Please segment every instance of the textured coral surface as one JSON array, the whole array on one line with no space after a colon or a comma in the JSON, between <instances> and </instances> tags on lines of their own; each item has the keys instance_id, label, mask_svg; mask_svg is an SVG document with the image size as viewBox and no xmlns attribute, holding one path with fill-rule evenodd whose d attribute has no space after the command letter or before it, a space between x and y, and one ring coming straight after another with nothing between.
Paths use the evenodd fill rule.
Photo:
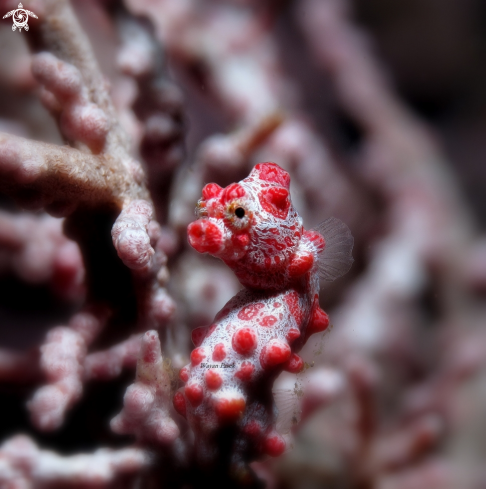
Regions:
<instances>
[{"instance_id":1,"label":"textured coral surface","mask_svg":"<svg viewBox=\"0 0 486 489\"><path fill-rule=\"evenodd\" d=\"M12 15L0 22L0 489L206 487L401 489L481 489L484 485L486 344L484 204L484 16L482 0L399 2L335 0L25 0L29 29L12 30ZM339 221L346 222L355 239L353 268L342 278L349 246ZM18 8L18 0L1 0L0 17Z\"/></svg>"}]
</instances>

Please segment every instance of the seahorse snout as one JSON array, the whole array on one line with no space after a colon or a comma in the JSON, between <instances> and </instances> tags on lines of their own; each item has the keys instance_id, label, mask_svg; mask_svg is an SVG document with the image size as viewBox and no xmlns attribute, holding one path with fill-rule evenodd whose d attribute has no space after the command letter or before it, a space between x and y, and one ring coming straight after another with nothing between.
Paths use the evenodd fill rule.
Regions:
<instances>
[{"instance_id":1,"label":"seahorse snout","mask_svg":"<svg viewBox=\"0 0 486 489\"><path fill-rule=\"evenodd\" d=\"M224 246L223 239L223 234L219 227L208 219L200 219L188 225L188 239L191 246L197 251L204 254L206 252L214 255L222 251Z\"/></svg>"}]
</instances>

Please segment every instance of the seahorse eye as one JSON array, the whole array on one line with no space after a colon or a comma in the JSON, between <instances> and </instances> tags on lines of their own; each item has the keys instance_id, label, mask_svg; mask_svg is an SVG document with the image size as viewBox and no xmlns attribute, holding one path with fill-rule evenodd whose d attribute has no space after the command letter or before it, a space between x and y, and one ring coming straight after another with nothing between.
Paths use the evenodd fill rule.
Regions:
<instances>
[{"instance_id":1,"label":"seahorse eye","mask_svg":"<svg viewBox=\"0 0 486 489\"><path fill-rule=\"evenodd\" d=\"M240 218L241 220L245 215L245 209L241 207L237 207L239 208L236 208L235 213L236 217Z\"/></svg>"}]
</instances>

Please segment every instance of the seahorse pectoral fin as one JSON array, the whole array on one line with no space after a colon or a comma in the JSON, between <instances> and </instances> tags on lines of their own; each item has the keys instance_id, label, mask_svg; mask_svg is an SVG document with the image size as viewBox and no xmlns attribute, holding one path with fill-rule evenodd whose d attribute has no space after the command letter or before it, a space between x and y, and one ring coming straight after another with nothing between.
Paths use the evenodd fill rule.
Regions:
<instances>
[{"instance_id":1,"label":"seahorse pectoral fin","mask_svg":"<svg viewBox=\"0 0 486 489\"><path fill-rule=\"evenodd\" d=\"M321 279L327 281L332 281L342 276L348 272L354 260L352 254L354 239L347 225L335 217L330 217L312 229L324 237L325 243L325 249L320 253L318 261L318 272Z\"/></svg>"}]
</instances>

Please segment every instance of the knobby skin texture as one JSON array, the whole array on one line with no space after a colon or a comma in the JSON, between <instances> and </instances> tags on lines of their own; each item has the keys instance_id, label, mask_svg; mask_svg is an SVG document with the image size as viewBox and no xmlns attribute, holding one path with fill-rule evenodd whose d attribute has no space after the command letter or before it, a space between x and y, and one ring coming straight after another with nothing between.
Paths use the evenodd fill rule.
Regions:
<instances>
[{"instance_id":1,"label":"knobby skin texture","mask_svg":"<svg viewBox=\"0 0 486 489\"><path fill-rule=\"evenodd\" d=\"M180 370L180 377L186 386L174 396L174 404L178 412L186 416L196 435L196 450L199 463L207 467L218 462L221 440L225 438L231 458L231 469L238 478L250 477L244 464L262 454L278 456L285 450L286 442L275 430L276 408L270 392L273 381L282 370L297 374L304 368L304 362L297 354L311 334L324 331L329 325L327 314L319 307L319 261L324 254L335 257L334 261L325 263L324 267L339 267L339 275L347 272L353 260L351 254L353 240L348 229L336 220L328 230L334 239L326 242L326 237L313 230L306 231L298 214L291 203L289 174L275 163L261 163L242 181L223 188L213 183L205 185L195 213L201 218L188 226L189 243L198 251L221 258L235 273L244 288L216 315L213 324L192 331L192 338L196 347L191 354L191 363ZM338 237L331 232L339 226Z\"/></svg>"}]
</instances>

